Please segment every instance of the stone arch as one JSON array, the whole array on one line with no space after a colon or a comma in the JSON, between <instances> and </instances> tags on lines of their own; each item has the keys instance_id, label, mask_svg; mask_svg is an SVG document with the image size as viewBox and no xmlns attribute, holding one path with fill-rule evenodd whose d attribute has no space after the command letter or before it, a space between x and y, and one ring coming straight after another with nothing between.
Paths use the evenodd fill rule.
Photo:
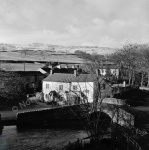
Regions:
<instances>
[{"instance_id":1,"label":"stone arch","mask_svg":"<svg viewBox=\"0 0 149 150\"><path fill-rule=\"evenodd\" d=\"M90 113L90 124L91 126L94 125L95 121L97 121L97 119L99 119L97 123L98 123L97 126L99 126L99 131L97 132L101 132L102 130L106 130L110 125L112 121L111 117L107 114L105 112L99 111L94 112Z\"/></svg>"}]
</instances>

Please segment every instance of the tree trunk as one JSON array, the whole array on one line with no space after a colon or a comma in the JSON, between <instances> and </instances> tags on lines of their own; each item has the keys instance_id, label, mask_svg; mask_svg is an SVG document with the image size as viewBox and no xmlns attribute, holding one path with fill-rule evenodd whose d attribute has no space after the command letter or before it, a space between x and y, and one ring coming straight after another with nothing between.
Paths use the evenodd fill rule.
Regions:
<instances>
[{"instance_id":1,"label":"tree trunk","mask_svg":"<svg viewBox=\"0 0 149 150\"><path fill-rule=\"evenodd\" d=\"M131 70L129 70L129 87L131 84Z\"/></svg>"},{"instance_id":2,"label":"tree trunk","mask_svg":"<svg viewBox=\"0 0 149 150\"><path fill-rule=\"evenodd\" d=\"M135 72L136 71L132 70L132 79L131 86L135 85L134 84L135 78Z\"/></svg>"},{"instance_id":3,"label":"tree trunk","mask_svg":"<svg viewBox=\"0 0 149 150\"><path fill-rule=\"evenodd\" d=\"M141 80L141 85L140 83L141 87L143 86L144 74L145 73L142 73Z\"/></svg>"},{"instance_id":4,"label":"tree trunk","mask_svg":"<svg viewBox=\"0 0 149 150\"><path fill-rule=\"evenodd\" d=\"M147 87L149 87L149 70L148 73L148 82Z\"/></svg>"}]
</instances>

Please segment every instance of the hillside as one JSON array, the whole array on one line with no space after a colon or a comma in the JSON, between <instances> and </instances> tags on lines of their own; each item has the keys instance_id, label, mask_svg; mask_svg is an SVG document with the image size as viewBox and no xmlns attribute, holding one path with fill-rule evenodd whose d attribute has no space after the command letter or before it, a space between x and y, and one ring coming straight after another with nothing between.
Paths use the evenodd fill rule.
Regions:
<instances>
[{"instance_id":1,"label":"hillside","mask_svg":"<svg viewBox=\"0 0 149 150\"><path fill-rule=\"evenodd\" d=\"M77 50L84 51L88 53L96 53L104 55L105 54L114 52L115 49L110 48L106 47L90 46L67 46L55 45L39 43L35 43L23 45L15 44L5 44L1 43L0 46L0 51L14 51L18 50L20 51L25 50L42 51L46 51L56 53L65 53L70 54L68 53L73 53Z\"/></svg>"}]
</instances>

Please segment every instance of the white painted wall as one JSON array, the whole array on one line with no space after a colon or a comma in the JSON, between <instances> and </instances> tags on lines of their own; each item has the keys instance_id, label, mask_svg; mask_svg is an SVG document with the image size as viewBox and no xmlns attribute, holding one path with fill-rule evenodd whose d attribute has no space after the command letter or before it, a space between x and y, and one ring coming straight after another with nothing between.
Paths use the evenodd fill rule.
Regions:
<instances>
[{"instance_id":1,"label":"white painted wall","mask_svg":"<svg viewBox=\"0 0 149 150\"><path fill-rule=\"evenodd\" d=\"M72 82L71 85L71 91L74 91L73 88L74 85L78 87L78 90L76 91L80 91L84 93L88 98L88 102L93 102L94 87L94 83L92 82ZM86 90L90 91L87 93Z\"/></svg>"},{"instance_id":2,"label":"white painted wall","mask_svg":"<svg viewBox=\"0 0 149 150\"><path fill-rule=\"evenodd\" d=\"M46 97L46 93L47 94L49 95L50 91L56 90L54 91L58 92L61 92L59 89L59 85L63 85L63 89L62 92L66 91L69 91L70 89L70 83L56 82L43 81L42 89L44 94L44 99L45 101L49 101L50 100L50 96ZM46 88L46 84L50 85L49 86L49 88Z\"/></svg>"},{"instance_id":3,"label":"white painted wall","mask_svg":"<svg viewBox=\"0 0 149 150\"><path fill-rule=\"evenodd\" d=\"M118 77L119 73L119 69L110 69L112 75L114 75Z\"/></svg>"},{"instance_id":4,"label":"white painted wall","mask_svg":"<svg viewBox=\"0 0 149 150\"><path fill-rule=\"evenodd\" d=\"M111 74L117 76L118 78L119 73L119 69L110 69ZM106 69L98 69L100 70L100 74L105 76L106 74Z\"/></svg>"},{"instance_id":5,"label":"white painted wall","mask_svg":"<svg viewBox=\"0 0 149 150\"><path fill-rule=\"evenodd\" d=\"M82 91L88 98L88 101L91 102L93 102L94 87L94 83L92 82L74 82L70 83L56 82L43 81L42 89L44 94L44 99L46 102L50 100L50 96L49 95L50 91L56 90L54 91L59 92L63 92L62 93L66 91L75 91L73 92L77 91L75 92L80 91L78 92ZM61 91L59 89L59 85L63 85L63 90ZM77 90L73 90L73 87L74 85L77 86ZM50 85L49 86L49 88L46 87L46 84ZM90 91L87 94L86 90Z\"/></svg>"},{"instance_id":6,"label":"white painted wall","mask_svg":"<svg viewBox=\"0 0 149 150\"><path fill-rule=\"evenodd\" d=\"M99 69L100 71L101 76L102 75L106 75L106 69Z\"/></svg>"}]
</instances>

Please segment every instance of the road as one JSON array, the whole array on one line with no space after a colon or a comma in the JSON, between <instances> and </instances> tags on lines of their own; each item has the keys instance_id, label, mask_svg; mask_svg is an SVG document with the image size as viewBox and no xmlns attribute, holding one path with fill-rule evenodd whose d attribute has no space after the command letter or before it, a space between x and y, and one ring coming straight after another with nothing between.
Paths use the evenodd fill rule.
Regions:
<instances>
[{"instance_id":1,"label":"road","mask_svg":"<svg viewBox=\"0 0 149 150\"><path fill-rule=\"evenodd\" d=\"M12 109L3 111L0 111L1 116L2 120L16 120L16 116L18 112L22 112L35 110L39 110L45 108L51 108L51 105L48 105L44 103L40 102L37 102L35 103L25 107L18 107L18 110L13 110L13 106Z\"/></svg>"}]
</instances>

